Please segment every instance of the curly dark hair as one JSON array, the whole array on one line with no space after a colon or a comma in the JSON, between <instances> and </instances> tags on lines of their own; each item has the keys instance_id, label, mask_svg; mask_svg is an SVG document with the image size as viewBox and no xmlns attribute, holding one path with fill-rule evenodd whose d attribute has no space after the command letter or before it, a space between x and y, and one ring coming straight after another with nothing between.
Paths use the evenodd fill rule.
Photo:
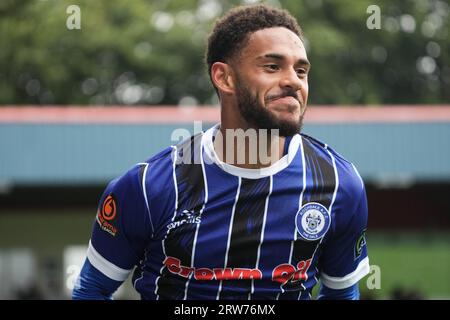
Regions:
<instances>
[{"instance_id":1,"label":"curly dark hair","mask_svg":"<svg viewBox=\"0 0 450 320\"><path fill-rule=\"evenodd\" d=\"M224 16L216 21L214 28L208 38L206 57L206 61L208 68L208 73L211 79L211 66L216 62L225 62L236 55L247 44L250 34L262 29L274 27L284 27L290 30L299 36L303 42L303 33L295 18L286 10L273 7L266 5L260 4L256 5L240 6L232 9Z\"/></svg>"}]
</instances>

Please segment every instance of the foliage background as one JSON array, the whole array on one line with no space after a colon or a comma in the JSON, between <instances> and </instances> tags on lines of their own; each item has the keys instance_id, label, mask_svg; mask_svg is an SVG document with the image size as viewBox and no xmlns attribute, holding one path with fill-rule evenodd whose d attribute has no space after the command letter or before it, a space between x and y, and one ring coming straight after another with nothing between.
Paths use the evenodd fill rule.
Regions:
<instances>
[{"instance_id":1,"label":"foliage background","mask_svg":"<svg viewBox=\"0 0 450 320\"><path fill-rule=\"evenodd\" d=\"M68 0L2 0L0 6L0 104L79 104L84 105L137 104L141 105L216 104L217 100L209 80L203 60L206 38L216 18L235 5L259 2L252 0L239 1L211 0L136 0L130 1L110 0L106 1ZM440 0L399 0L387 1L365 0L273 0L264 2L288 9L298 20L305 32L308 54L313 66L310 78L310 104L441 104L450 102L449 2ZM81 8L81 30L70 30L66 27L67 7L74 4ZM366 9L375 3L381 10L381 29L369 30L365 24L370 15Z\"/></svg>"}]
</instances>

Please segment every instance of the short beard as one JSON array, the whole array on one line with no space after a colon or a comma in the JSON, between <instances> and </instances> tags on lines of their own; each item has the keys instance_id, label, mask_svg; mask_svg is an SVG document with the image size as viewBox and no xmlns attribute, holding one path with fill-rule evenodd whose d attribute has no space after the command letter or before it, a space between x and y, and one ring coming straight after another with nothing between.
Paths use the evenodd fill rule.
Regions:
<instances>
[{"instance_id":1,"label":"short beard","mask_svg":"<svg viewBox=\"0 0 450 320\"><path fill-rule=\"evenodd\" d=\"M253 96L248 87L244 85L242 81L238 79L237 86L237 101L238 107L242 116L250 125L256 129L279 129L279 135L285 137L294 135L301 132L303 122L303 115L301 114L297 122L282 120L278 119L274 113L259 103L258 96Z\"/></svg>"}]
</instances>

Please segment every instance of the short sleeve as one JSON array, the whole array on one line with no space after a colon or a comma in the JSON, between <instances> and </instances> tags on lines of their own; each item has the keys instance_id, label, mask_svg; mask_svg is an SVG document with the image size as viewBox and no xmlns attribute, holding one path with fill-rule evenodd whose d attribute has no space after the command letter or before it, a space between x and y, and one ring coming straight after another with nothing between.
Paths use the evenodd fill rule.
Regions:
<instances>
[{"instance_id":1,"label":"short sleeve","mask_svg":"<svg viewBox=\"0 0 450 320\"><path fill-rule=\"evenodd\" d=\"M92 235L88 248L87 257L93 266L111 279L118 281L124 281L135 266L142 259L146 244L150 238L152 233L148 209L142 186L142 178L145 165L137 165L122 176L109 183L100 199L96 217L93 227Z\"/></svg>"},{"instance_id":2,"label":"short sleeve","mask_svg":"<svg viewBox=\"0 0 450 320\"><path fill-rule=\"evenodd\" d=\"M367 226L368 213L366 192L363 186L356 198L356 207L353 202L353 207L356 208L351 214L348 219L345 219L345 224L336 227L329 238L324 245L320 259L319 264L320 277L323 284L327 287L333 289L344 289L354 285L366 275L370 272L365 233Z\"/></svg>"}]
</instances>

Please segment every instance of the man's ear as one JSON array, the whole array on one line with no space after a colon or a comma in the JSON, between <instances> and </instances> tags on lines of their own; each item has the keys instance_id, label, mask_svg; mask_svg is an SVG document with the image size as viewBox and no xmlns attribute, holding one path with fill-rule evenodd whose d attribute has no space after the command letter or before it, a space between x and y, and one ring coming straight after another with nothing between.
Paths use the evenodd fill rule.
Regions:
<instances>
[{"instance_id":1,"label":"man's ear","mask_svg":"<svg viewBox=\"0 0 450 320\"><path fill-rule=\"evenodd\" d=\"M211 78L213 82L217 89L225 94L233 94L235 91L235 87L232 70L228 64L221 62L215 62L211 67Z\"/></svg>"}]
</instances>

